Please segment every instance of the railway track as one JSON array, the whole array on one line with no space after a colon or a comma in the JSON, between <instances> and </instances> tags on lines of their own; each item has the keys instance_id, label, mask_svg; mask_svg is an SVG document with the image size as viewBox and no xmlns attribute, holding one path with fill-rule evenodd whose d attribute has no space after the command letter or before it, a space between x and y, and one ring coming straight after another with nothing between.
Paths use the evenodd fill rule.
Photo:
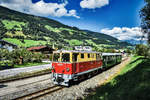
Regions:
<instances>
[{"instance_id":1,"label":"railway track","mask_svg":"<svg viewBox=\"0 0 150 100\"><path fill-rule=\"evenodd\" d=\"M36 92L29 94L26 95L21 97L16 98L16 100L34 100L39 99L39 98L50 94L58 91L63 89L65 87L59 86L51 86L53 87L49 87L45 89L40 90Z\"/></svg>"},{"instance_id":2,"label":"railway track","mask_svg":"<svg viewBox=\"0 0 150 100\"><path fill-rule=\"evenodd\" d=\"M21 85L15 87L17 87L18 88L29 85L41 82L45 81L50 80L50 78L46 78L48 79L45 79L33 82Z\"/></svg>"}]
</instances>

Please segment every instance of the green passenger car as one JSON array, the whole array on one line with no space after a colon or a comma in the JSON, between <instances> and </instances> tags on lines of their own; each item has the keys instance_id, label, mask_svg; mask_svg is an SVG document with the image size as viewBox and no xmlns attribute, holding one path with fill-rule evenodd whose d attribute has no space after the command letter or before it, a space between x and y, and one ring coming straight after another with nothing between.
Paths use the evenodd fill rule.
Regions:
<instances>
[{"instance_id":1,"label":"green passenger car","mask_svg":"<svg viewBox=\"0 0 150 100\"><path fill-rule=\"evenodd\" d=\"M120 63L121 63L122 58L122 54L120 53L102 53L103 63L103 68L107 68L117 64Z\"/></svg>"}]
</instances>

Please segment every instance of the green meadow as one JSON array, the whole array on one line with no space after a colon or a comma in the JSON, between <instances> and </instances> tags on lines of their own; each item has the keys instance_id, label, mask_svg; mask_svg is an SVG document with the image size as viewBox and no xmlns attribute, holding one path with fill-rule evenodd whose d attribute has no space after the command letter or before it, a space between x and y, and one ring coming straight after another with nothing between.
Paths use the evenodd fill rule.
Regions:
<instances>
[{"instance_id":1,"label":"green meadow","mask_svg":"<svg viewBox=\"0 0 150 100\"><path fill-rule=\"evenodd\" d=\"M2 22L4 25L6 29L10 30L11 29L22 30L22 26L26 26L27 24L23 22L14 21L6 20L2 20Z\"/></svg>"},{"instance_id":2,"label":"green meadow","mask_svg":"<svg viewBox=\"0 0 150 100\"><path fill-rule=\"evenodd\" d=\"M19 39L13 38L3 38L3 40L5 40L9 42L17 45L21 47L27 47L39 45L44 45L48 42L45 41L39 40L38 41L32 40L28 40L24 39L24 42L20 41Z\"/></svg>"}]
</instances>

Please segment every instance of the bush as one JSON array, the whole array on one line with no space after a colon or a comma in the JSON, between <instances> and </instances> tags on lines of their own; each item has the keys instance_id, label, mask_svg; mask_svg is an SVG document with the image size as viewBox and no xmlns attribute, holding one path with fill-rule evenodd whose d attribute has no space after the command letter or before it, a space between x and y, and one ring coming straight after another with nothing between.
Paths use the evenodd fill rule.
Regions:
<instances>
[{"instance_id":1,"label":"bush","mask_svg":"<svg viewBox=\"0 0 150 100\"><path fill-rule=\"evenodd\" d=\"M25 49L15 49L17 50L13 50L11 53L11 60L16 64L21 64L26 63L31 61L33 55L32 52L29 51Z\"/></svg>"},{"instance_id":2,"label":"bush","mask_svg":"<svg viewBox=\"0 0 150 100\"><path fill-rule=\"evenodd\" d=\"M0 60L9 59L10 59L10 52L6 49L0 49Z\"/></svg>"},{"instance_id":3,"label":"bush","mask_svg":"<svg viewBox=\"0 0 150 100\"><path fill-rule=\"evenodd\" d=\"M52 61L53 55L51 53L49 57L50 61Z\"/></svg>"},{"instance_id":4,"label":"bush","mask_svg":"<svg viewBox=\"0 0 150 100\"><path fill-rule=\"evenodd\" d=\"M33 56L32 61L35 62L42 62L42 59L46 57L41 53L34 53Z\"/></svg>"},{"instance_id":5,"label":"bush","mask_svg":"<svg viewBox=\"0 0 150 100\"><path fill-rule=\"evenodd\" d=\"M0 67L4 67L7 66L12 67L13 65L13 61L7 60L1 60L0 63Z\"/></svg>"},{"instance_id":6,"label":"bush","mask_svg":"<svg viewBox=\"0 0 150 100\"><path fill-rule=\"evenodd\" d=\"M4 49L0 49L0 66L7 66L15 64L20 65L22 65L26 63L33 63L31 62L41 63L42 61L42 59L46 58L44 57L46 56L41 53L33 53L23 48L19 48L21 49L16 49L11 52L7 51L9 50Z\"/></svg>"}]
</instances>

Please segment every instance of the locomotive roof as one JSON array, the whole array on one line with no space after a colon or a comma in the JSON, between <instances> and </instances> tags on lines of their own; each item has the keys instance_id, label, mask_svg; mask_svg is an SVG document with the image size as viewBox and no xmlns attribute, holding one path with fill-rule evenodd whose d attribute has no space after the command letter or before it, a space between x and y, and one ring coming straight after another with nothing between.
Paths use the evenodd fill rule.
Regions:
<instances>
[{"instance_id":1,"label":"locomotive roof","mask_svg":"<svg viewBox=\"0 0 150 100\"><path fill-rule=\"evenodd\" d=\"M71 53L69 52L78 53L99 53L101 52L91 51L86 51L74 50L56 50L58 51L53 51L53 53L61 53L59 52L64 53Z\"/></svg>"},{"instance_id":2,"label":"locomotive roof","mask_svg":"<svg viewBox=\"0 0 150 100\"><path fill-rule=\"evenodd\" d=\"M120 53L102 53L102 56L110 56L119 55L123 55Z\"/></svg>"}]
</instances>

